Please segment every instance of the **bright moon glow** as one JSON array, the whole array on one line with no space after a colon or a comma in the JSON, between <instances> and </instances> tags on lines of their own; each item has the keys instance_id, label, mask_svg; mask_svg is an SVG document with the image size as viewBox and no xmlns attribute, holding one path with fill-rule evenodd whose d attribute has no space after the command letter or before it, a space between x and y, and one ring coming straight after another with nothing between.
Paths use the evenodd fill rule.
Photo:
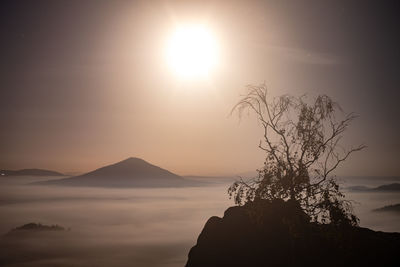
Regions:
<instances>
[{"instance_id":1,"label":"bright moon glow","mask_svg":"<svg viewBox=\"0 0 400 267\"><path fill-rule=\"evenodd\" d=\"M217 46L214 36L203 26L184 26L176 29L168 43L167 52L167 61L169 66L176 74L182 78L203 78L208 76L215 68L217 64Z\"/></svg>"}]
</instances>

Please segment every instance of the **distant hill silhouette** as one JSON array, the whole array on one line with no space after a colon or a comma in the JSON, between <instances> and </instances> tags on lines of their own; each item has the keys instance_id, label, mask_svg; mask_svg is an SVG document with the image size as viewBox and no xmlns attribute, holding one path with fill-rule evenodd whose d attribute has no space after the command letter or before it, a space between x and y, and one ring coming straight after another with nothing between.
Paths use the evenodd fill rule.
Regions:
<instances>
[{"instance_id":1,"label":"distant hill silhouette","mask_svg":"<svg viewBox=\"0 0 400 267\"><path fill-rule=\"evenodd\" d=\"M120 162L97 169L93 171L82 175L55 180L33 183L37 185L52 185L75 186L113 187L172 187L195 186L205 184L200 182L187 180L178 175L144 161L143 159L131 157Z\"/></svg>"},{"instance_id":2,"label":"distant hill silhouette","mask_svg":"<svg viewBox=\"0 0 400 267\"><path fill-rule=\"evenodd\" d=\"M348 190L353 191L370 191L371 189L371 188L366 186L362 186L356 185L358 186L353 186L347 187Z\"/></svg>"},{"instance_id":3,"label":"distant hill silhouette","mask_svg":"<svg viewBox=\"0 0 400 267\"><path fill-rule=\"evenodd\" d=\"M19 170L0 170L0 175L3 176L64 176L64 174L55 171L40 169L23 169Z\"/></svg>"},{"instance_id":4,"label":"distant hill silhouette","mask_svg":"<svg viewBox=\"0 0 400 267\"><path fill-rule=\"evenodd\" d=\"M15 228L8 232L8 235L23 232L28 232L47 231L63 231L67 230L63 227L58 225L46 225L39 223L29 223Z\"/></svg>"},{"instance_id":5,"label":"distant hill silhouette","mask_svg":"<svg viewBox=\"0 0 400 267\"><path fill-rule=\"evenodd\" d=\"M212 267L283 266L310 267L325 266L333 267L340 266L399 266L398 251L400 244L400 233L392 233L376 232L366 228L312 223L307 215L294 203L279 201L271 202L260 200L256 202L250 202L243 206L230 207L225 212L223 218L213 216L208 220L198 238L196 245L190 250L186 267Z\"/></svg>"},{"instance_id":6,"label":"distant hill silhouette","mask_svg":"<svg viewBox=\"0 0 400 267\"><path fill-rule=\"evenodd\" d=\"M377 187L372 190L376 191L400 191L400 184L398 183L391 183L393 184L382 185Z\"/></svg>"},{"instance_id":7,"label":"distant hill silhouette","mask_svg":"<svg viewBox=\"0 0 400 267\"><path fill-rule=\"evenodd\" d=\"M379 212L395 212L400 213L400 204L395 204L393 205L388 205L381 208L375 209L372 211Z\"/></svg>"},{"instance_id":8,"label":"distant hill silhouette","mask_svg":"<svg viewBox=\"0 0 400 267\"><path fill-rule=\"evenodd\" d=\"M64 259L71 255L66 251L68 248L67 242L71 240L70 228L65 228L59 225L47 225L39 223L31 222L15 228L5 233L0 235L0 266L60 266L60 263L51 262L54 258L62 258ZM74 264L61 264L61 266L77 266ZM41 262L46 262L49 261L52 263L46 264Z\"/></svg>"},{"instance_id":9,"label":"distant hill silhouette","mask_svg":"<svg viewBox=\"0 0 400 267\"><path fill-rule=\"evenodd\" d=\"M377 191L375 192L380 192L389 191L387 192L394 191L400 191L400 183L391 183L393 184L388 184L379 186L374 188L370 188L365 186L354 186L348 187L349 190L354 191L365 191L372 192Z\"/></svg>"}]
</instances>

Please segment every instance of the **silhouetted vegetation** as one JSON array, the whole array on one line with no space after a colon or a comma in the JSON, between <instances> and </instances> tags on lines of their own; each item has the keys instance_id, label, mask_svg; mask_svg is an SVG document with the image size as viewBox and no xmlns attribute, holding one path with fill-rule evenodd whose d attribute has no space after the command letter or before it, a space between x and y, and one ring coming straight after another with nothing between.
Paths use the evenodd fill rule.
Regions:
<instances>
[{"instance_id":1,"label":"silhouetted vegetation","mask_svg":"<svg viewBox=\"0 0 400 267\"><path fill-rule=\"evenodd\" d=\"M320 95L310 101L306 96L297 97L286 95L270 98L266 85L262 84L258 86L249 85L247 94L234 106L232 112L236 110L241 114L246 110L254 113L263 128L263 138L258 147L265 152L265 160L264 165L258 172L258 177L248 181L241 180L234 183L228 191L236 204L240 205L259 200L290 200L298 204L305 213L314 221L339 225L358 225L358 218L353 214L351 203L345 199L333 174L336 168L354 152L362 150L365 146L361 145L345 150L340 143L343 134L350 124L357 117L352 113L344 115L339 105L326 95Z\"/></svg>"}]
</instances>

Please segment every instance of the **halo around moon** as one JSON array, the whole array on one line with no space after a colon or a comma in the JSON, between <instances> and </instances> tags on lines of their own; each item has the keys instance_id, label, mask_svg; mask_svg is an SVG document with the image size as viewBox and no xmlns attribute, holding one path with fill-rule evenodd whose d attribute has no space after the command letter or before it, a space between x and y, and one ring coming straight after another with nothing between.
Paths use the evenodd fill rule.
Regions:
<instances>
[{"instance_id":1,"label":"halo around moon","mask_svg":"<svg viewBox=\"0 0 400 267\"><path fill-rule=\"evenodd\" d=\"M203 78L209 76L216 67L218 62L218 48L216 40L211 31L202 25L189 25L185 26L181 26L175 29L167 44L167 55L166 53L167 62L171 70L180 78L189 79Z\"/></svg>"}]
</instances>

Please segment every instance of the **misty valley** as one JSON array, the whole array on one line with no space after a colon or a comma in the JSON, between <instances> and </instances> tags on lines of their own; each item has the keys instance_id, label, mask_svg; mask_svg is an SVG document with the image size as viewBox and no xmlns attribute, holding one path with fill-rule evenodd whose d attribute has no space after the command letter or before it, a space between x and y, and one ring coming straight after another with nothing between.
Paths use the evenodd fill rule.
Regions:
<instances>
[{"instance_id":1,"label":"misty valley","mask_svg":"<svg viewBox=\"0 0 400 267\"><path fill-rule=\"evenodd\" d=\"M1 4L0 131L0 267L294 267L340 267L371 266L400 267L400 163L399 159L400 39L400 1L348 1L293 0L217 1L69 0L2 0Z\"/></svg>"},{"instance_id":2,"label":"misty valley","mask_svg":"<svg viewBox=\"0 0 400 267\"><path fill-rule=\"evenodd\" d=\"M196 243L198 236L209 217L214 216L222 217L226 209L234 204L227 196L227 188L235 178L223 177L183 177L188 186L159 187L103 186L54 185L55 181L67 178L58 176L10 176L2 175L0 179L0 212L1 216L0 227L0 265L11 266L184 266L187 261L189 251ZM387 232L400 232L400 212L378 212L374 210L390 205L400 203L400 191L384 191L368 192L356 188L374 188L384 184L397 184L400 178L394 177L340 177L339 180L346 193L347 198L355 201L355 213L360 217L360 226ZM25 225L31 223L42 225ZM56 230L50 227L57 225Z\"/></svg>"}]
</instances>

